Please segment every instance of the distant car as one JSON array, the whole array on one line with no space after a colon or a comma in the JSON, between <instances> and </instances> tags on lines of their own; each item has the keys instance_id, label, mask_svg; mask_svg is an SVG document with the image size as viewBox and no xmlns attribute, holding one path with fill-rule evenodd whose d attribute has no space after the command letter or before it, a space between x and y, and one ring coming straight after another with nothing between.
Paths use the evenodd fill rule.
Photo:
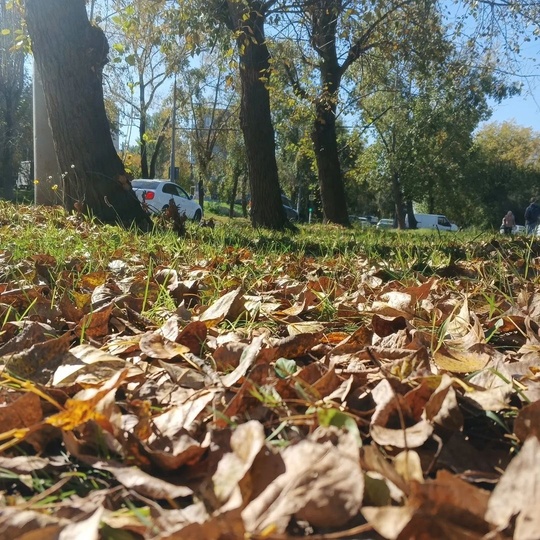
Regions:
<instances>
[{"instance_id":1,"label":"distant car","mask_svg":"<svg viewBox=\"0 0 540 540\"><path fill-rule=\"evenodd\" d=\"M526 231L526 227L522 225L515 225L512 229L512 234L524 234ZM504 230L502 227L500 230L501 235L502 234L504 234Z\"/></svg>"},{"instance_id":2,"label":"distant car","mask_svg":"<svg viewBox=\"0 0 540 540\"><path fill-rule=\"evenodd\" d=\"M380 219L376 226L378 230L379 229L387 229L394 228L394 219L384 218Z\"/></svg>"},{"instance_id":3,"label":"distant car","mask_svg":"<svg viewBox=\"0 0 540 540\"><path fill-rule=\"evenodd\" d=\"M414 216L417 222L416 229L429 229L441 231L446 231L457 232L460 228L455 224L450 222L445 215L437 214L433 214L415 213ZM409 227L409 217L407 214L404 221L407 228Z\"/></svg>"},{"instance_id":4,"label":"distant car","mask_svg":"<svg viewBox=\"0 0 540 540\"><path fill-rule=\"evenodd\" d=\"M366 215L366 218L371 225L376 226L379 220L380 219L376 216L370 215Z\"/></svg>"},{"instance_id":5,"label":"distant car","mask_svg":"<svg viewBox=\"0 0 540 540\"><path fill-rule=\"evenodd\" d=\"M281 197L283 207L289 220L290 221L294 221L294 222L298 221L299 217L297 210L293 207L292 203L286 196L282 194Z\"/></svg>"},{"instance_id":6,"label":"distant car","mask_svg":"<svg viewBox=\"0 0 540 540\"><path fill-rule=\"evenodd\" d=\"M172 199L178 208L179 214L185 214L188 219L195 221L200 221L202 217L202 209L183 188L176 184L167 180L151 179L136 179L132 181L132 187L138 199L147 206L152 213L158 213L168 208L171 200Z\"/></svg>"},{"instance_id":7,"label":"distant car","mask_svg":"<svg viewBox=\"0 0 540 540\"><path fill-rule=\"evenodd\" d=\"M365 217L352 215L349 218L352 224L359 224L361 228L367 227L371 227L371 223L369 219Z\"/></svg>"}]
</instances>

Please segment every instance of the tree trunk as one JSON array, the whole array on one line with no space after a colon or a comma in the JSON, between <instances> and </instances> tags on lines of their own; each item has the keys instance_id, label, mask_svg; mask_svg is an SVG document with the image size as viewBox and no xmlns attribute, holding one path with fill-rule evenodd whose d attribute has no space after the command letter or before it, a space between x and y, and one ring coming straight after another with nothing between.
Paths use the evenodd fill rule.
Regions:
<instances>
[{"instance_id":1,"label":"tree trunk","mask_svg":"<svg viewBox=\"0 0 540 540\"><path fill-rule=\"evenodd\" d=\"M392 176L392 189L395 207L396 224L399 229L405 229L405 208L404 199L401 187L401 184L398 173L394 173Z\"/></svg>"},{"instance_id":2,"label":"tree trunk","mask_svg":"<svg viewBox=\"0 0 540 540\"><path fill-rule=\"evenodd\" d=\"M238 189L239 180L241 172L240 168L235 166L232 171L233 177L233 183L230 196L229 207L229 217L234 219L234 208L237 195Z\"/></svg>"},{"instance_id":3,"label":"tree trunk","mask_svg":"<svg viewBox=\"0 0 540 540\"><path fill-rule=\"evenodd\" d=\"M406 208L408 219L408 228L411 229L417 229L418 222L415 217L413 208L413 204L412 200L408 199L407 198L406 204Z\"/></svg>"},{"instance_id":4,"label":"tree trunk","mask_svg":"<svg viewBox=\"0 0 540 540\"><path fill-rule=\"evenodd\" d=\"M319 103L312 133L312 137L318 170L318 176L324 217L325 221L350 226L347 208L345 191L342 176L339 157L335 119L335 110L329 108L323 103Z\"/></svg>"},{"instance_id":5,"label":"tree trunk","mask_svg":"<svg viewBox=\"0 0 540 540\"><path fill-rule=\"evenodd\" d=\"M265 14L262 2L250 2L250 10L245 19L237 11L238 6L236 2L228 1L231 17L238 32L237 43L240 62L241 99L240 122L245 142L248 173L251 192L251 219L253 227L263 227L280 230L290 226L282 205L275 150L275 138L271 115L269 90L267 85L270 74L270 57L264 32Z\"/></svg>"},{"instance_id":6,"label":"tree trunk","mask_svg":"<svg viewBox=\"0 0 540 540\"><path fill-rule=\"evenodd\" d=\"M84 207L91 215L105 222L136 223L143 227L149 226L151 222L135 196L121 161L114 147L104 105L102 85L102 69L107 61L108 47L107 41L102 31L88 21L84 0L26 0L26 21L33 48L34 58L42 79L48 113L56 152L61 170L65 172L62 185L64 206L67 210Z\"/></svg>"},{"instance_id":7,"label":"tree trunk","mask_svg":"<svg viewBox=\"0 0 540 540\"><path fill-rule=\"evenodd\" d=\"M16 135L15 116L15 109L17 105L12 100L8 89L7 93L4 97L5 110L4 121L4 146L1 159L0 168L0 194L4 199L13 200L15 170L14 163L14 152Z\"/></svg>"},{"instance_id":8,"label":"tree trunk","mask_svg":"<svg viewBox=\"0 0 540 540\"><path fill-rule=\"evenodd\" d=\"M337 140L336 123L336 113L342 74L343 69L339 62L336 40L339 9L333 0L325 0L315 3L310 9L312 20L312 32L311 41L313 46L320 58L320 78L321 90L315 102L315 118L312 134L312 138L318 169L318 175L324 219L326 221L349 226L349 222L344 185L341 171Z\"/></svg>"},{"instance_id":9,"label":"tree trunk","mask_svg":"<svg viewBox=\"0 0 540 540\"><path fill-rule=\"evenodd\" d=\"M167 117L163 125L155 145L155 147L151 157L150 165L149 174L148 178L153 179L156 177L156 172L157 160L165 139L165 132L168 126L170 121L170 117Z\"/></svg>"}]
</instances>

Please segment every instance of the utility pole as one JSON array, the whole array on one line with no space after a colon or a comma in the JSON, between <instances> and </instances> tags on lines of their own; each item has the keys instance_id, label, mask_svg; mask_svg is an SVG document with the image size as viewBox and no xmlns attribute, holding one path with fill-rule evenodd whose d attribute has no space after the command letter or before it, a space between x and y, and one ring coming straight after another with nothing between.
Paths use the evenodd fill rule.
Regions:
<instances>
[{"instance_id":1,"label":"utility pole","mask_svg":"<svg viewBox=\"0 0 540 540\"><path fill-rule=\"evenodd\" d=\"M52 132L49 123L44 91L41 82L37 69L34 62L33 69L33 125L34 147L34 177L36 180L34 184L34 200L35 204L47 205L54 205L59 203L58 197L55 190L52 189L55 184L60 185L61 189L61 174L54 146Z\"/></svg>"},{"instance_id":2,"label":"utility pole","mask_svg":"<svg viewBox=\"0 0 540 540\"><path fill-rule=\"evenodd\" d=\"M172 117L171 121L172 129L171 147L170 166L170 179L172 183L176 180L175 169L175 147L176 125L176 96L177 98L176 90L176 72L174 78L173 96Z\"/></svg>"}]
</instances>

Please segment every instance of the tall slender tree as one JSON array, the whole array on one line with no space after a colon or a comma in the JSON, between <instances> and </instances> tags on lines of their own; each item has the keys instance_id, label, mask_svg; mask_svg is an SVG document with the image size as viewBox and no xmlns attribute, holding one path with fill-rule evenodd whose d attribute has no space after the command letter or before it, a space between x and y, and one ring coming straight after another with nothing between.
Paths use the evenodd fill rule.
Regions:
<instances>
[{"instance_id":1,"label":"tall slender tree","mask_svg":"<svg viewBox=\"0 0 540 540\"><path fill-rule=\"evenodd\" d=\"M278 0L230 0L224 1L216 0L211 4L213 8L211 13L215 20L224 23L235 36L238 58L241 97L240 112L240 123L244 138L251 196L251 220L253 225L279 230L288 227L288 221L282 205L276 157L275 135L271 117L269 85L271 74L270 54L265 33L265 24L271 8L276 4Z\"/></svg>"}]
</instances>

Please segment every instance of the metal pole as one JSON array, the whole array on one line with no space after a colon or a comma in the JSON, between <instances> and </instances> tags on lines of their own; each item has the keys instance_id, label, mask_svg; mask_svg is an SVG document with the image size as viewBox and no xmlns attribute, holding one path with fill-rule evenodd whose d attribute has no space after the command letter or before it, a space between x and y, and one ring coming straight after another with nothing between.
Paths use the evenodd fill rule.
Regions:
<instances>
[{"instance_id":1,"label":"metal pole","mask_svg":"<svg viewBox=\"0 0 540 540\"><path fill-rule=\"evenodd\" d=\"M36 180L34 184L34 200L35 204L50 205L58 204L58 198L56 192L52 187L56 184L61 187L61 176L53 141L52 132L49 123L44 92L35 62L33 65L33 125L34 147L34 177Z\"/></svg>"},{"instance_id":2,"label":"metal pole","mask_svg":"<svg viewBox=\"0 0 540 540\"><path fill-rule=\"evenodd\" d=\"M170 179L173 183L175 180L175 146L176 124L176 74L175 72L174 80L173 95L172 118L171 124L172 126L171 152L170 161Z\"/></svg>"}]
</instances>

